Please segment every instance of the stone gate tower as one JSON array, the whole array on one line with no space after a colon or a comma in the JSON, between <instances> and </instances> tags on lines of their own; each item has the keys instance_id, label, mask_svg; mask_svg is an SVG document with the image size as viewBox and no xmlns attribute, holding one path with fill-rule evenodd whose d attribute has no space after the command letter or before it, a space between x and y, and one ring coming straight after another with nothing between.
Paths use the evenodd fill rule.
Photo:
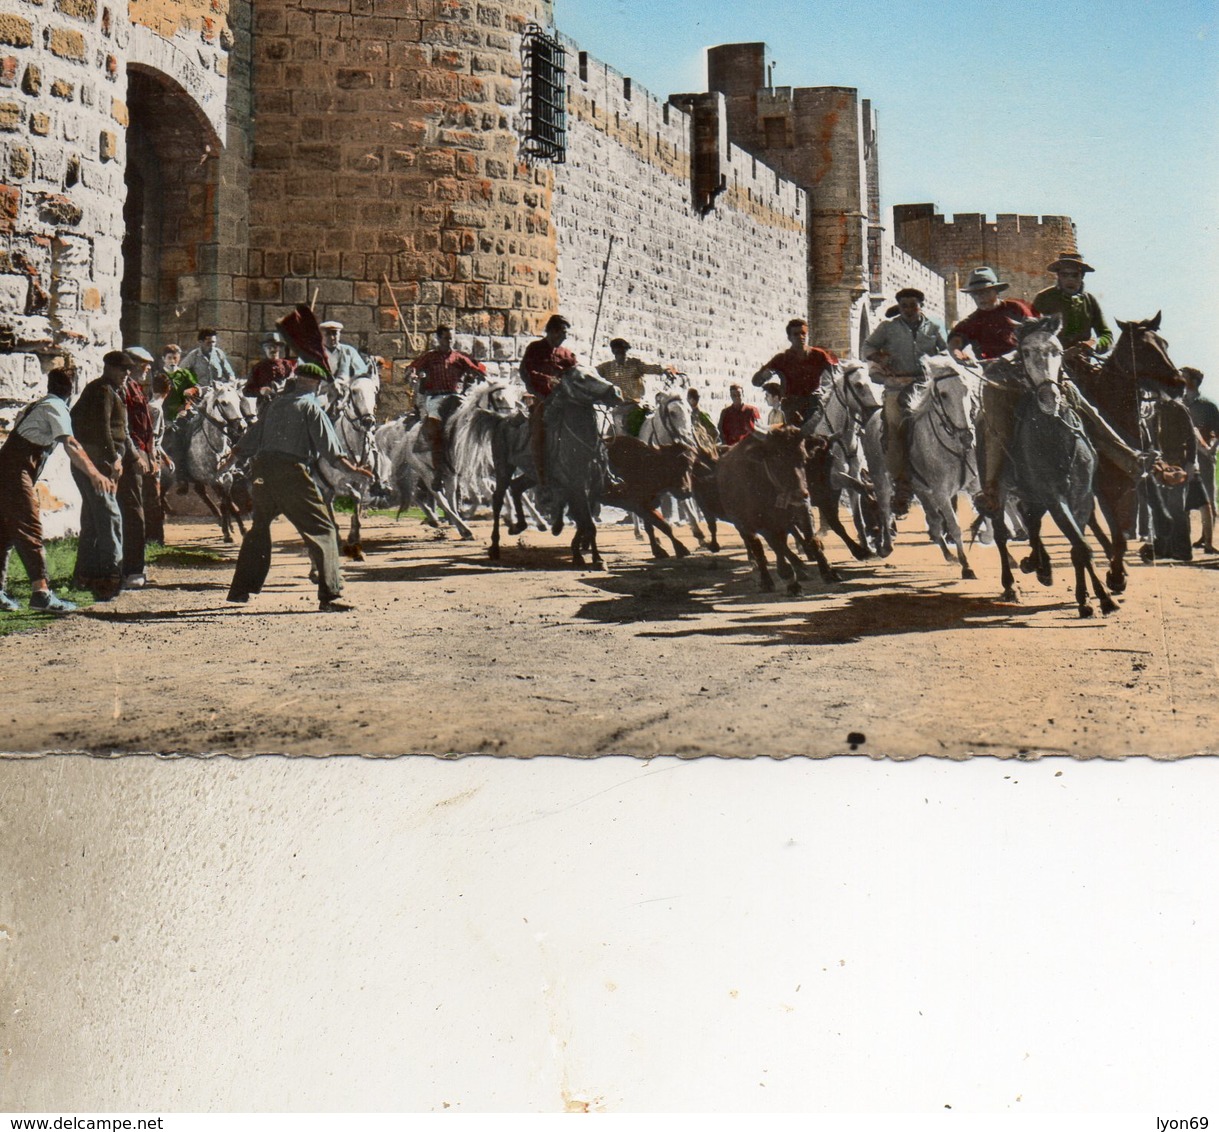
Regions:
<instances>
[{"instance_id":1,"label":"stone gate tower","mask_svg":"<svg viewBox=\"0 0 1219 1132\"><path fill-rule=\"evenodd\" d=\"M254 144L250 175L248 291L250 331L272 325L287 304L313 301L319 316L340 319L349 337L385 356L410 357L427 347L427 334L440 323L480 339L477 350L505 360L520 356L515 337L532 334L555 305L556 246L549 218L553 177L549 166L521 161L521 115L522 35L529 25L550 26L550 0L258 0L254 18Z\"/></svg>"}]
</instances>

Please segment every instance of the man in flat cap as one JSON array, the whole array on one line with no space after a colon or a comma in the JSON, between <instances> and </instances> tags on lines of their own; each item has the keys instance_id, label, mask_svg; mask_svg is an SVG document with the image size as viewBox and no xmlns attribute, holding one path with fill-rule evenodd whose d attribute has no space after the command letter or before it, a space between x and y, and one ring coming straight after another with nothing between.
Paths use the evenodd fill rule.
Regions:
<instances>
[{"instance_id":1,"label":"man in flat cap","mask_svg":"<svg viewBox=\"0 0 1219 1132\"><path fill-rule=\"evenodd\" d=\"M1086 352L1105 353L1112 347L1113 335L1098 301L1092 293L1085 290L1084 275L1095 270L1076 253L1064 253L1045 269L1058 277L1056 285L1041 291L1033 299L1032 306L1037 313L1045 315L1059 314L1064 322L1059 337L1064 347L1082 347Z\"/></svg>"},{"instance_id":2,"label":"man in flat cap","mask_svg":"<svg viewBox=\"0 0 1219 1132\"><path fill-rule=\"evenodd\" d=\"M128 436L117 496L123 524L123 554L122 571L124 588L137 589L146 585L145 558L147 532L145 506L148 479L159 475L159 466L155 459L154 426L144 382L154 362L152 355L141 346L129 346L124 351L133 365L122 388L127 414Z\"/></svg>"},{"instance_id":3,"label":"man in flat cap","mask_svg":"<svg viewBox=\"0 0 1219 1132\"><path fill-rule=\"evenodd\" d=\"M320 323L324 344L330 359L331 377L336 381L347 381L367 375L371 368L369 363L363 358L355 347L340 340L344 326L340 321L328 320Z\"/></svg>"},{"instance_id":4,"label":"man in flat cap","mask_svg":"<svg viewBox=\"0 0 1219 1132\"><path fill-rule=\"evenodd\" d=\"M117 485L122 475L129 437L126 405L122 390L134 362L122 351L111 351L104 355L102 375L86 385L71 412L72 430L96 472ZM121 513L116 493L82 467L73 464L72 474L82 497L80 529L74 579L77 588L91 590L98 601L109 601L116 597L122 587L123 534Z\"/></svg>"},{"instance_id":5,"label":"man in flat cap","mask_svg":"<svg viewBox=\"0 0 1219 1132\"><path fill-rule=\"evenodd\" d=\"M884 386L883 413L886 463L894 488L893 509L899 517L908 510L912 494L909 472L905 425L909 412L909 400L917 382L922 379L921 358L947 351L947 343L939 326L923 314L924 292L909 286L898 291L896 296L898 313L880 324L864 342L863 357L871 363L872 380Z\"/></svg>"},{"instance_id":6,"label":"man in flat cap","mask_svg":"<svg viewBox=\"0 0 1219 1132\"><path fill-rule=\"evenodd\" d=\"M617 337L609 342L612 358L595 366L597 373L617 387L626 403L632 406L627 415L627 431L636 438L649 411L643 406L646 375L674 375L678 372L675 366L664 366L654 363L647 363L636 357L629 356L630 344L625 338Z\"/></svg>"}]
</instances>

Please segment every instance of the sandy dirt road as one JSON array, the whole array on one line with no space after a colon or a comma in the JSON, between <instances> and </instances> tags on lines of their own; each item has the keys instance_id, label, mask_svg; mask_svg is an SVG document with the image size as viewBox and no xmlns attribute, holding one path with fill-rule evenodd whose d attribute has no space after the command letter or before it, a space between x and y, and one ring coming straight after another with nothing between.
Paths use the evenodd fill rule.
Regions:
<instances>
[{"instance_id":1,"label":"sandy dirt road","mask_svg":"<svg viewBox=\"0 0 1219 1132\"><path fill-rule=\"evenodd\" d=\"M1050 590L1021 577L1021 605L998 604L997 552L985 546L971 552L979 580L964 582L926 541L916 509L889 560L854 563L835 542L828 548L844 579L833 587L811 579L801 597L761 594L734 533L727 532L725 551L653 563L626 526L602 528L608 571L576 571L567 566L567 544L535 530L506 543L502 564L486 559L489 523L474 523L474 542L439 537L413 520L374 519L366 526L368 559L345 568L354 615L320 615L292 529L280 527L268 589L246 608L224 603L234 552L204 520L180 520L168 532L174 545L224 549L223 563L158 567L155 587L0 642L5 674L0 749L15 753L49 751L200 753L597 755L866 756L1174 756L1215 751L1218 709L1214 611L1219 587L1219 563L1212 556L1188 565L1136 565L1117 615L1082 622L1075 614L1064 542L1051 543L1057 574Z\"/></svg>"}]
</instances>

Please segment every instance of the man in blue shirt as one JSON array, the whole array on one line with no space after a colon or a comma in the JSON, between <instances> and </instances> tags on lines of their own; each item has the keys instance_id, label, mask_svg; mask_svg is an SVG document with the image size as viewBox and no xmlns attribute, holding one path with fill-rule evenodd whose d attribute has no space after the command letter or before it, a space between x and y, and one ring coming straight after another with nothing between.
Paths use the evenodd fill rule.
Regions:
<instances>
[{"instance_id":1,"label":"man in blue shirt","mask_svg":"<svg viewBox=\"0 0 1219 1132\"><path fill-rule=\"evenodd\" d=\"M336 529L313 476L314 465L324 457L341 463L354 472L372 478L372 472L351 462L317 396L318 383L327 376L319 366L304 362L295 370L295 387L277 396L241 440L230 459L252 454L253 506L252 526L243 541L227 600L242 604L261 591L269 570L272 546L271 523L282 514L293 524L301 536L317 573L319 605L321 612L347 612L355 607L339 599L343 585L339 568L339 549Z\"/></svg>"}]
</instances>

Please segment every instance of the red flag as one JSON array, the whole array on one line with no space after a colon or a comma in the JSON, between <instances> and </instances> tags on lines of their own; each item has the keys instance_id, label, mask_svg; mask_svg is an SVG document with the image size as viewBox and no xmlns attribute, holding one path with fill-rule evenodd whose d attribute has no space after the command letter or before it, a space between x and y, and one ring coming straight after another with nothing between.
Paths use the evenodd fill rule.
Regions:
<instances>
[{"instance_id":1,"label":"red flag","mask_svg":"<svg viewBox=\"0 0 1219 1132\"><path fill-rule=\"evenodd\" d=\"M302 360L321 365L328 375L333 376L330 356L324 344L321 330L313 310L305 304L298 304L292 313L278 320L277 327Z\"/></svg>"}]
</instances>

